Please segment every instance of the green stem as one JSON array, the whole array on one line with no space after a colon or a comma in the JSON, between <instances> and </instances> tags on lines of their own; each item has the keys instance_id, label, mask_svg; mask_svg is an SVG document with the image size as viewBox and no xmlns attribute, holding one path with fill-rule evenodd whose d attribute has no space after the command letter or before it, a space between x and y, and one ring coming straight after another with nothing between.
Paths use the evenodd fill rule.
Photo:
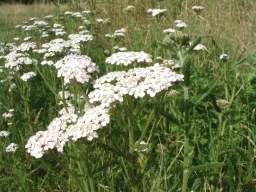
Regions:
<instances>
[{"instance_id":1,"label":"green stem","mask_svg":"<svg viewBox=\"0 0 256 192\"><path fill-rule=\"evenodd\" d=\"M186 192L187 190L188 182L191 172L191 167L194 150L193 151L193 146L190 145L189 138L188 136L185 136L184 147L184 156L183 169L183 173L182 188L182 192Z\"/></svg>"},{"instance_id":2,"label":"green stem","mask_svg":"<svg viewBox=\"0 0 256 192\"><path fill-rule=\"evenodd\" d=\"M132 106L132 102L130 98L127 98L127 102L128 116L127 115L128 121L128 127L129 143L129 151L132 155L133 152L134 138L134 132L133 119L132 121L133 117Z\"/></svg>"},{"instance_id":3,"label":"green stem","mask_svg":"<svg viewBox=\"0 0 256 192\"><path fill-rule=\"evenodd\" d=\"M183 86L184 92L184 114L183 119L184 127L184 152L183 171L182 188L182 192L187 192L188 187L188 183L191 172L192 161L194 152L194 148L190 141L192 128L190 121L191 117L191 106L192 108L190 101L190 93L189 91L191 82L190 81L191 71L190 66L191 68L190 63L187 57L182 55L184 54L181 51L178 53L181 64L183 66L184 84L184 88Z\"/></svg>"}]
</instances>

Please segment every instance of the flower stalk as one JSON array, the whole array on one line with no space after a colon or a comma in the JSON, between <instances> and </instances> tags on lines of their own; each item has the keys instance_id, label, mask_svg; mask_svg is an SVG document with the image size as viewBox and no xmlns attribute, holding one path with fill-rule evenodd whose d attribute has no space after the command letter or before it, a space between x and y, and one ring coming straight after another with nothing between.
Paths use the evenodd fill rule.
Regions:
<instances>
[{"instance_id":1,"label":"flower stalk","mask_svg":"<svg viewBox=\"0 0 256 192\"><path fill-rule=\"evenodd\" d=\"M180 62L183 67L184 83L183 92L184 90L183 113L183 119L184 139L184 151L183 170L182 187L181 192L186 192L188 188L188 183L191 172L191 168L194 151L194 147L192 143L191 142L191 125L190 121L191 117L191 113L190 92L190 87L191 81L190 83L191 66L187 56L185 55L180 51L178 54Z\"/></svg>"}]
</instances>

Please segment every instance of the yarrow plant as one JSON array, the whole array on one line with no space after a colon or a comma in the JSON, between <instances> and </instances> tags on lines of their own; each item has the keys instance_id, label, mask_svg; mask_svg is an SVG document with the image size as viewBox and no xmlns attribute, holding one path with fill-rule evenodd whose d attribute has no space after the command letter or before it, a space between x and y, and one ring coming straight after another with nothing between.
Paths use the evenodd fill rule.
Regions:
<instances>
[{"instance_id":1,"label":"yarrow plant","mask_svg":"<svg viewBox=\"0 0 256 192\"><path fill-rule=\"evenodd\" d=\"M73 79L76 80L78 82L82 83L89 82L90 78L91 78L91 74L97 71L97 67L95 63L93 62L92 62L91 58L85 55L76 55L72 54L66 56L62 59L56 62L55 66L58 72L58 77L63 77L64 79L64 84L67 84L71 82L69 81Z\"/></svg>"},{"instance_id":2,"label":"yarrow plant","mask_svg":"<svg viewBox=\"0 0 256 192\"><path fill-rule=\"evenodd\" d=\"M122 52L113 53L110 57L106 58L106 63L114 65L122 65L127 66L134 63L151 63L152 61L152 57L150 54L146 53L143 51L138 52L130 51L120 51Z\"/></svg>"},{"instance_id":3,"label":"yarrow plant","mask_svg":"<svg viewBox=\"0 0 256 192\"><path fill-rule=\"evenodd\" d=\"M148 13L152 15L154 17L162 15L166 12L167 12L167 9L151 9L153 8L149 9L148 8L147 13Z\"/></svg>"},{"instance_id":4,"label":"yarrow plant","mask_svg":"<svg viewBox=\"0 0 256 192\"><path fill-rule=\"evenodd\" d=\"M58 152L63 152L63 148L65 144L69 141L75 141L81 138L87 138L87 140L91 140L97 137L96 131L101 128L105 126L110 122L110 118L108 113L108 109L104 108L100 106L92 107L86 106L84 110L84 114L80 116L76 113L75 108L71 105L66 109L62 109L59 113L59 117L52 120L48 127L46 131L40 131L30 138L25 146L28 152L29 153L36 158L41 158L46 151L56 148Z\"/></svg>"},{"instance_id":5,"label":"yarrow plant","mask_svg":"<svg viewBox=\"0 0 256 192\"><path fill-rule=\"evenodd\" d=\"M8 152L14 152L18 149L18 145L14 143L10 143L6 148L5 151Z\"/></svg>"},{"instance_id":6,"label":"yarrow plant","mask_svg":"<svg viewBox=\"0 0 256 192\"><path fill-rule=\"evenodd\" d=\"M8 137L10 134L10 132L6 131L0 131L0 137Z\"/></svg>"},{"instance_id":7,"label":"yarrow plant","mask_svg":"<svg viewBox=\"0 0 256 192\"><path fill-rule=\"evenodd\" d=\"M109 111L114 102L122 102L124 96L129 95L135 98L141 98L147 95L153 97L158 93L171 87L175 82L183 80L183 75L180 75L172 71L168 68L162 67L158 65L144 68L139 68L131 69L127 71L111 72L95 81L94 86L95 90L88 94L90 103L97 105L90 107L86 106L84 110L84 114L80 115L75 112L75 108L71 105L67 109L63 109L59 112L59 116L52 121L48 127L47 131L40 131L29 139L26 145L27 151L33 156L37 158L42 157L46 150L55 148L62 153L63 147L69 140L75 141L80 138L86 138L90 140L97 137L96 131L101 128L106 126L110 121Z\"/></svg>"},{"instance_id":8,"label":"yarrow plant","mask_svg":"<svg viewBox=\"0 0 256 192\"><path fill-rule=\"evenodd\" d=\"M99 103L105 107L109 107L113 103L117 101L122 103L124 95L129 95L135 98L141 98L147 95L154 97L158 93L171 87L175 82L183 80L183 75L178 74L172 71L168 68L159 66L160 65L154 65L154 66L142 68L137 68L131 69L127 71L122 71L112 72L105 75L95 81L94 86L95 90L88 94L91 103Z\"/></svg>"},{"instance_id":9,"label":"yarrow plant","mask_svg":"<svg viewBox=\"0 0 256 192\"><path fill-rule=\"evenodd\" d=\"M20 77L23 81L27 81L32 78L36 76L36 73L32 71L30 72L25 73Z\"/></svg>"}]
</instances>

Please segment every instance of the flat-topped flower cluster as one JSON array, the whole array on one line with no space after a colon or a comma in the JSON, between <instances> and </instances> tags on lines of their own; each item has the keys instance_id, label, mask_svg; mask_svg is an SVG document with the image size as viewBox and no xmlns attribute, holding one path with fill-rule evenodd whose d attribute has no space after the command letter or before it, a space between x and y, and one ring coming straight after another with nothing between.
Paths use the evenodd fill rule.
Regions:
<instances>
[{"instance_id":1,"label":"flat-topped flower cluster","mask_svg":"<svg viewBox=\"0 0 256 192\"><path fill-rule=\"evenodd\" d=\"M76 55L72 54L66 56L62 59L56 62L55 66L58 72L58 77L64 77L64 84L70 83L70 80L74 79L78 82L82 83L89 82L90 78L91 78L91 74L97 71L97 67L95 63L93 62L92 62L91 58L85 55Z\"/></svg>"}]
</instances>

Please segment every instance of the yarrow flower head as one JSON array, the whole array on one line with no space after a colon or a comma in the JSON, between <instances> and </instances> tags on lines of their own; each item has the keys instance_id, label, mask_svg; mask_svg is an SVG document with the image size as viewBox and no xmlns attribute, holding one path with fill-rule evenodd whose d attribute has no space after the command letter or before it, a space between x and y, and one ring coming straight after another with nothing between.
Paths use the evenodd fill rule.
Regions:
<instances>
[{"instance_id":1,"label":"yarrow flower head","mask_svg":"<svg viewBox=\"0 0 256 192\"><path fill-rule=\"evenodd\" d=\"M72 54L66 56L62 59L58 61L55 65L58 71L58 77L64 77L64 84L70 83L70 80L75 80L78 82L82 83L89 82L90 78L91 78L91 74L97 71L97 67L95 63L93 62L92 62L91 58L85 55L78 55Z\"/></svg>"},{"instance_id":2,"label":"yarrow flower head","mask_svg":"<svg viewBox=\"0 0 256 192\"><path fill-rule=\"evenodd\" d=\"M125 37L127 32L128 31L124 28L120 28L122 29L115 30L114 33L111 34L111 33L106 34L105 37L112 38Z\"/></svg>"},{"instance_id":3,"label":"yarrow flower head","mask_svg":"<svg viewBox=\"0 0 256 192\"><path fill-rule=\"evenodd\" d=\"M175 20L176 27L180 29L183 29L187 27L187 25L184 21L180 20Z\"/></svg>"},{"instance_id":4,"label":"yarrow flower head","mask_svg":"<svg viewBox=\"0 0 256 192\"><path fill-rule=\"evenodd\" d=\"M127 66L133 63L151 63L152 61L152 56L150 54L146 53L143 51L138 52L130 51L124 52L126 51L122 52L113 53L111 56L106 59L106 63L114 65L123 65Z\"/></svg>"},{"instance_id":5,"label":"yarrow flower head","mask_svg":"<svg viewBox=\"0 0 256 192\"><path fill-rule=\"evenodd\" d=\"M36 76L36 73L34 72L26 72L28 73L24 73L20 78L24 81L27 81L32 78Z\"/></svg>"},{"instance_id":6,"label":"yarrow flower head","mask_svg":"<svg viewBox=\"0 0 256 192\"><path fill-rule=\"evenodd\" d=\"M108 18L104 19L100 18L97 18L96 21L97 23L102 24L106 24L110 22L110 19Z\"/></svg>"},{"instance_id":7,"label":"yarrow flower head","mask_svg":"<svg viewBox=\"0 0 256 192\"><path fill-rule=\"evenodd\" d=\"M204 8L203 6L196 5L192 7L192 10L196 12L198 14L205 9Z\"/></svg>"},{"instance_id":8,"label":"yarrow flower head","mask_svg":"<svg viewBox=\"0 0 256 192\"><path fill-rule=\"evenodd\" d=\"M30 56L26 53L20 53L16 51L11 51L10 53L5 56L4 57L5 61L6 60L5 64L5 68L7 68L11 69L16 70L16 71L20 69L23 64L28 65L32 65L30 64L36 63L36 60L33 59L29 57Z\"/></svg>"},{"instance_id":9,"label":"yarrow flower head","mask_svg":"<svg viewBox=\"0 0 256 192\"><path fill-rule=\"evenodd\" d=\"M30 137L25 147L26 147L28 153L36 158L41 158L46 151L56 148L58 152L63 152L63 148L65 144L69 141L75 141L81 138L86 138L87 140L91 140L97 137L96 131L101 128L107 125L110 121L110 117L108 113L108 109L104 108L100 106L92 107L86 107L83 116L78 116L75 112L75 108L70 105L67 110L63 108L59 113L59 117L52 120L48 127L47 131L41 131L37 132L34 136Z\"/></svg>"},{"instance_id":10,"label":"yarrow flower head","mask_svg":"<svg viewBox=\"0 0 256 192\"><path fill-rule=\"evenodd\" d=\"M8 112L3 113L2 116L4 119L9 119L13 117L14 109L9 109Z\"/></svg>"},{"instance_id":11,"label":"yarrow flower head","mask_svg":"<svg viewBox=\"0 0 256 192\"><path fill-rule=\"evenodd\" d=\"M175 31L177 30L170 28L166 28L168 29L164 29L163 32L164 33L168 34L173 33L177 32Z\"/></svg>"},{"instance_id":12,"label":"yarrow flower head","mask_svg":"<svg viewBox=\"0 0 256 192\"><path fill-rule=\"evenodd\" d=\"M127 12L131 12L135 10L135 6L131 5L129 5L123 9L125 10L123 11Z\"/></svg>"},{"instance_id":13,"label":"yarrow flower head","mask_svg":"<svg viewBox=\"0 0 256 192\"><path fill-rule=\"evenodd\" d=\"M69 106L67 109L63 109L59 112L59 116L52 120L48 127L49 128L45 131L41 131L37 132L34 136L30 137L25 147L30 155L35 156L33 157L38 158L42 157L45 152L45 151L55 148L62 153L64 144L68 141L68 138L66 134L65 135L66 130L71 123L75 123L76 122L78 117L75 113L75 109L73 106Z\"/></svg>"},{"instance_id":14,"label":"yarrow flower head","mask_svg":"<svg viewBox=\"0 0 256 192\"><path fill-rule=\"evenodd\" d=\"M114 52L123 52L129 50L125 47L114 46L113 49Z\"/></svg>"},{"instance_id":15,"label":"yarrow flower head","mask_svg":"<svg viewBox=\"0 0 256 192\"><path fill-rule=\"evenodd\" d=\"M167 12L167 9L148 9L147 12L148 13L152 15L154 17L162 15L166 12Z\"/></svg>"},{"instance_id":16,"label":"yarrow flower head","mask_svg":"<svg viewBox=\"0 0 256 192\"><path fill-rule=\"evenodd\" d=\"M117 102L122 102L125 95L129 95L135 98L141 98L147 95L154 97L158 93L169 88L177 81L183 81L183 75L178 74L172 71L168 68L159 66L160 65L155 65L149 67L141 68L137 68L131 69L127 71L123 71L111 72L100 78L95 81L94 86L95 90L89 93L89 99L91 103L97 103L102 105L105 107L109 107L112 103Z\"/></svg>"},{"instance_id":17,"label":"yarrow flower head","mask_svg":"<svg viewBox=\"0 0 256 192\"><path fill-rule=\"evenodd\" d=\"M220 60L223 61L227 61L229 58L228 54L224 53L222 53L219 57Z\"/></svg>"},{"instance_id":18,"label":"yarrow flower head","mask_svg":"<svg viewBox=\"0 0 256 192\"><path fill-rule=\"evenodd\" d=\"M195 51L208 51L208 49L206 48L207 47L202 44L198 44L192 49Z\"/></svg>"},{"instance_id":19,"label":"yarrow flower head","mask_svg":"<svg viewBox=\"0 0 256 192\"><path fill-rule=\"evenodd\" d=\"M18 149L18 145L14 143L12 143L8 145L5 150L7 152L14 152Z\"/></svg>"},{"instance_id":20,"label":"yarrow flower head","mask_svg":"<svg viewBox=\"0 0 256 192\"><path fill-rule=\"evenodd\" d=\"M11 134L10 133L9 131L0 131L0 137L7 137Z\"/></svg>"}]
</instances>

